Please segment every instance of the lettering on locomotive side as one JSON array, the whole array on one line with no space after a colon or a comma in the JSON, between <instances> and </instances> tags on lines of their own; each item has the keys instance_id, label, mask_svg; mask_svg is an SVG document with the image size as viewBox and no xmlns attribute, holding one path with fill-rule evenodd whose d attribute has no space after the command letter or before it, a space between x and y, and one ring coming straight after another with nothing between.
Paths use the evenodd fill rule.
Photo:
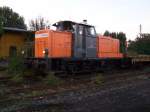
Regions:
<instances>
[{"instance_id":1,"label":"lettering on locomotive side","mask_svg":"<svg viewBox=\"0 0 150 112\"><path fill-rule=\"evenodd\" d=\"M35 38L43 38L48 37L48 33L43 33L39 34L35 34Z\"/></svg>"}]
</instances>

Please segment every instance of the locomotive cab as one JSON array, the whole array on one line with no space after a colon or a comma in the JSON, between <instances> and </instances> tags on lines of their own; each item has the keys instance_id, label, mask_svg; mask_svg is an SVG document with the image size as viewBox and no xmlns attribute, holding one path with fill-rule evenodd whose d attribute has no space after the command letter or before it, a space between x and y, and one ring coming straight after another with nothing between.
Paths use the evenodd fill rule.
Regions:
<instances>
[{"instance_id":1,"label":"locomotive cab","mask_svg":"<svg viewBox=\"0 0 150 112\"><path fill-rule=\"evenodd\" d=\"M77 23L70 21L61 21L56 23L52 26L55 26L57 31L67 32L71 32L72 34L72 57L75 58L96 58L97 55L96 40L97 35L96 34L95 27L87 24L85 23Z\"/></svg>"}]
</instances>

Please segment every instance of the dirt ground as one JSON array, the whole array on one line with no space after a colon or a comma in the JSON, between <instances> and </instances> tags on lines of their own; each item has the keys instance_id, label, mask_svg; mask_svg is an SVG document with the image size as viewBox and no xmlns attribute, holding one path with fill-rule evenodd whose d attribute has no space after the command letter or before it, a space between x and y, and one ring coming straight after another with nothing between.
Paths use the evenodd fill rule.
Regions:
<instances>
[{"instance_id":1,"label":"dirt ground","mask_svg":"<svg viewBox=\"0 0 150 112\"><path fill-rule=\"evenodd\" d=\"M35 82L30 84L30 82L22 84L13 84L9 82L5 81L0 82L0 112L56 112L149 112L150 110L150 73L140 70L137 72L133 71L120 73L115 73L117 74L126 75L124 74L132 75L132 77L122 77L118 78L109 77L110 74L111 73L107 74L108 80L103 76L102 82L98 84L93 83L93 80L89 80L71 81L59 86L50 86L46 85L41 82Z\"/></svg>"}]
</instances>

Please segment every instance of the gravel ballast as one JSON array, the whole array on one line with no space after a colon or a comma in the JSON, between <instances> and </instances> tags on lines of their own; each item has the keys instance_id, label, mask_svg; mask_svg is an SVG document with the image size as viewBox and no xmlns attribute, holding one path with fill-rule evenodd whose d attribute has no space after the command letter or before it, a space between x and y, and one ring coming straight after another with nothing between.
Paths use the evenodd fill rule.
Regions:
<instances>
[{"instance_id":1,"label":"gravel ballast","mask_svg":"<svg viewBox=\"0 0 150 112\"><path fill-rule=\"evenodd\" d=\"M111 83L113 84L108 84L91 88L91 87L79 90L72 90L57 94L48 96L42 97L38 99L34 99L31 104L31 105L23 109L20 110L22 111L26 111L31 112L29 111L35 112L33 111L50 112L48 111L57 112L150 112L150 81L149 77L143 76L145 77L137 77L137 78L124 81L116 82Z\"/></svg>"}]
</instances>

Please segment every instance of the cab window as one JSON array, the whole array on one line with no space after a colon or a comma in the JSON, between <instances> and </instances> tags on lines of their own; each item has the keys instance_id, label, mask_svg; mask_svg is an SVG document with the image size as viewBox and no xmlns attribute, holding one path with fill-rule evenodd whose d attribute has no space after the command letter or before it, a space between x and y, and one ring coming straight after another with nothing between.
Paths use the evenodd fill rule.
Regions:
<instances>
[{"instance_id":1,"label":"cab window","mask_svg":"<svg viewBox=\"0 0 150 112\"><path fill-rule=\"evenodd\" d=\"M95 37L96 35L95 28L93 27L87 27L86 29L86 33L88 36L92 36Z\"/></svg>"}]
</instances>

